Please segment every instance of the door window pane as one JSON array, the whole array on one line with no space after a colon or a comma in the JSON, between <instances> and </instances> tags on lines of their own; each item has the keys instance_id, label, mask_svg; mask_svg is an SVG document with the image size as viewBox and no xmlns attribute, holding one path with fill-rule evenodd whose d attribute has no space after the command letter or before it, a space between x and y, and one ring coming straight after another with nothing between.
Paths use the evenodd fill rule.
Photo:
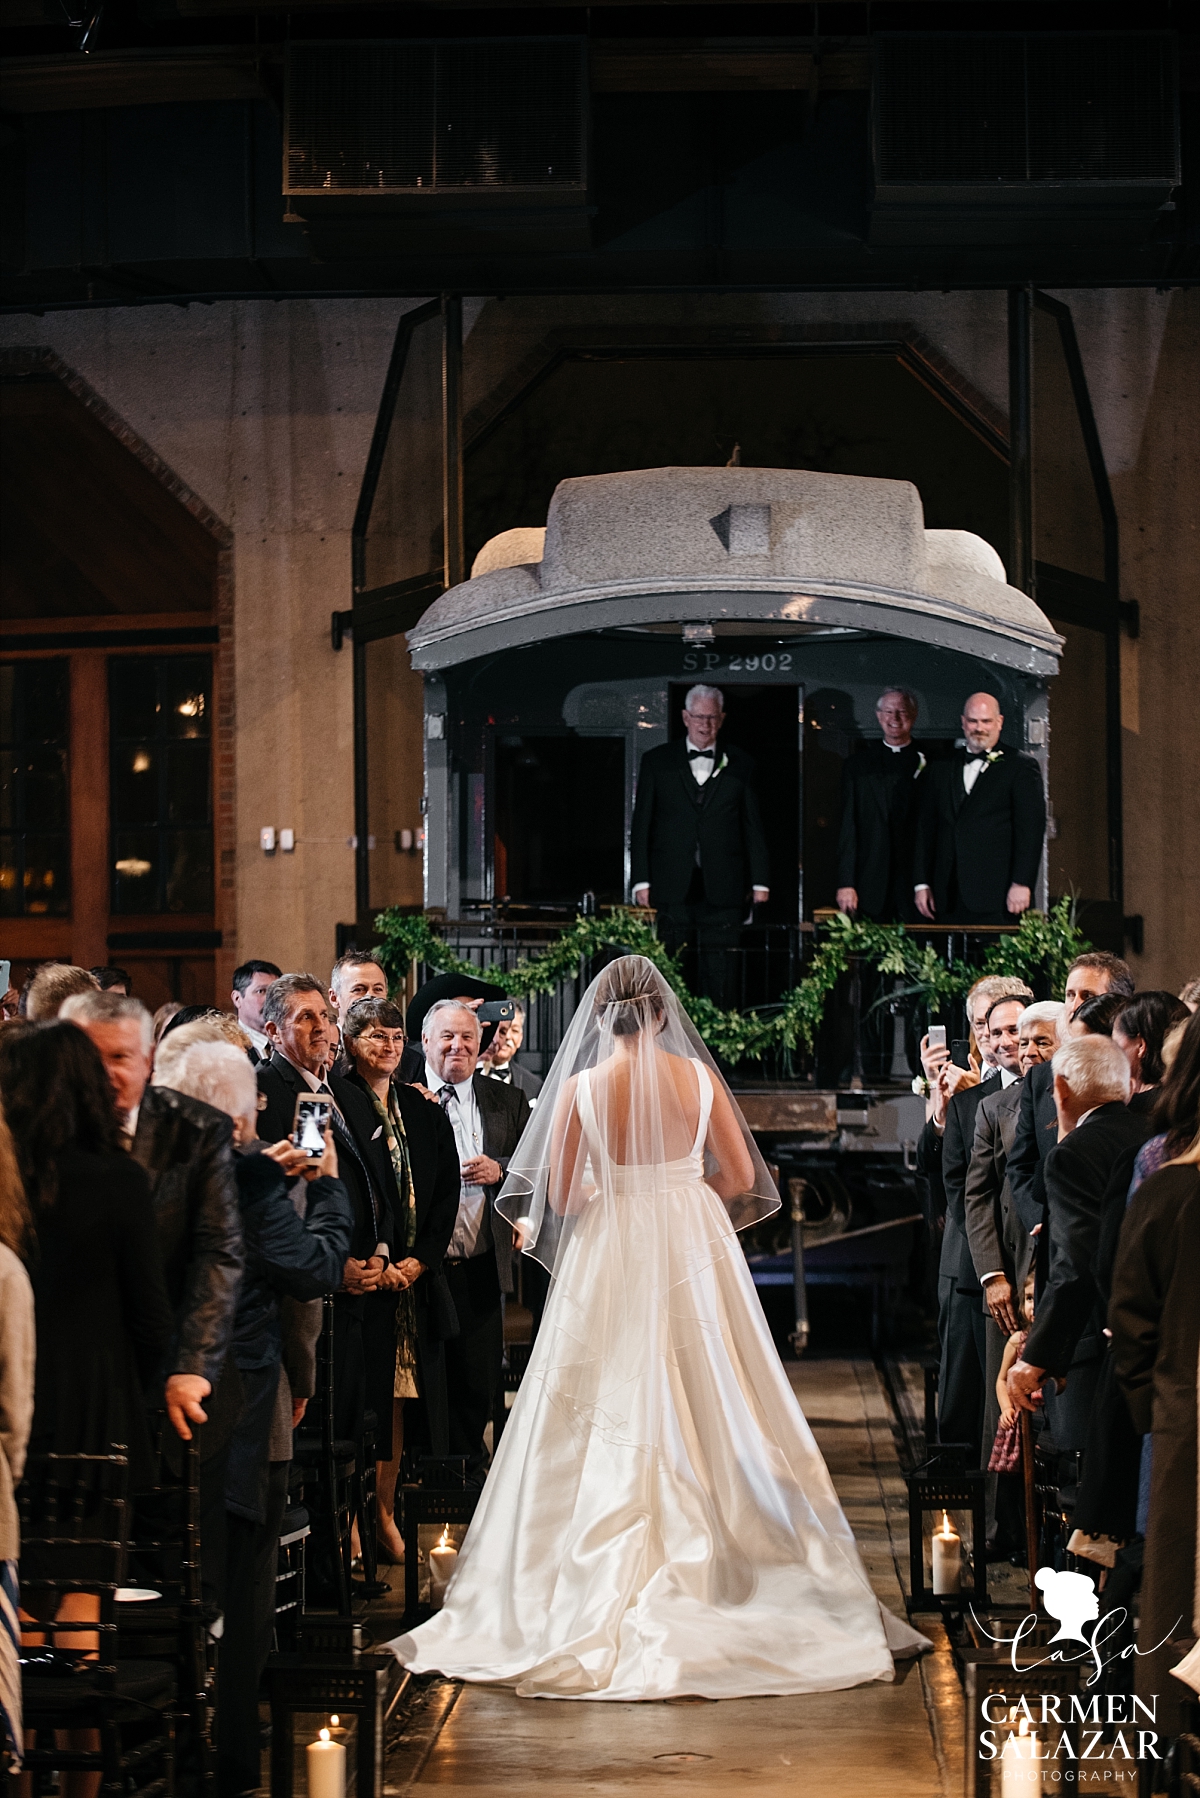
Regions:
<instances>
[{"instance_id":1,"label":"door window pane","mask_svg":"<svg viewBox=\"0 0 1200 1798\"><path fill-rule=\"evenodd\" d=\"M69 729L69 663L63 659L0 664L0 916L64 916L70 913L70 852L67 754Z\"/></svg>"},{"instance_id":2,"label":"door window pane","mask_svg":"<svg viewBox=\"0 0 1200 1798\"><path fill-rule=\"evenodd\" d=\"M211 754L211 659L203 656L110 658L109 666L112 868L112 909L120 914L209 912L213 905L213 851Z\"/></svg>"}]
</instances>

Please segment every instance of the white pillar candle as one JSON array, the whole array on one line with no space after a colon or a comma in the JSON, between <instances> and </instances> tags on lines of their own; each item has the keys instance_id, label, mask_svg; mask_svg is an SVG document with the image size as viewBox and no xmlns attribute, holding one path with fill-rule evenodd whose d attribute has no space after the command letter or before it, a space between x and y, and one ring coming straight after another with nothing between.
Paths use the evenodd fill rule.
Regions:
<instances>
[{"instance_id":1,"label":"white pillar candle","mask_svg":"<svg viewBox=\"0 0 1200 1798\"><path fill-rule=\"evenodd\" d=\"M961 1591L961 1573L962 1549L961 1538L950 1525L947 1512L943 1512L943 1528L932 1537L932 1588L935 1595L950 1595Z\"/></svg>"},{"instance_id":2,"label":"white pillar candle","mask_svg":"<svg viewBox=\"0 0 1200 1798\"><path fill-rule=\"evenodd\" d=\"M1040 1793L1042 1789L1040 1764L1036 1759L1038 1736L1028 1732L1028 1722L1022 1718L1018 1733L1006 1735L1002 1743L1000 1758L1000 1783L999 1798L1028 1798L1029 1794Z\"/></svg>"},{"instance_id":3,"label":"white pillar candle","mask_svg":"<svg viewBox=\"0 0 1200 1798\"><path fill-rule=\"evenodd\" d=\"M448 1542L448 1528L443 1530L442 1538L430 1552L429 1560L430 1572L430 1599L433 1609L440 1609L443 1604L447 1586L455 1570L458 1556L458 1550Z\"/></svg>"},{"instance_id":4,"label":"white pillar candle","mask_svg":"<svg viewBox=\"0 0 1200 1798\"><path fill-rule=\"evenodd\" d=\"M329 1729L321 1729L318 1740L308 1745L306 1751L306 1767L308 1798L346 1798L346 1748L342 1743L331 1740Z\"/></svg>"}]
</instances>

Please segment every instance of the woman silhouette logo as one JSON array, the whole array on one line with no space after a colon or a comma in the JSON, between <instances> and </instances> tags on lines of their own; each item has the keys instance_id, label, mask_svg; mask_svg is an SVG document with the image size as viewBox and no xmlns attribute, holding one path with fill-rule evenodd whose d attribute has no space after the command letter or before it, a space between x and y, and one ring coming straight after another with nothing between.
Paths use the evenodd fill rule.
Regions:
<instances>
[{"instance_id":1,"label":"woman silhouette logo","mask_svg":"<svg viewBox=\"0 0 1200 1798\"><path fill-rule=\"evenodd\" d=\"M1043 1605L1048 1615L1061 1625L1052 1640L1073 1639L1088 1644L1082 1628L1084 1623L1095 1620L1099 1614L1099 1605L1094 1582L1086 1576L1072 1572L1059 1572L1046 1566L1036 1571L1035 1582L1043 1594Z\"/></svg>"}]
</instances>

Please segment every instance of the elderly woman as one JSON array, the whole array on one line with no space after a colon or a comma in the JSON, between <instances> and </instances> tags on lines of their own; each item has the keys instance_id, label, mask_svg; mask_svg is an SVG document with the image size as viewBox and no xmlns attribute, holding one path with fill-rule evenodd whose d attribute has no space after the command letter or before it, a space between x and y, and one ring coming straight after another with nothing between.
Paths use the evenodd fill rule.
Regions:
<instances>
[{"instance_id":1,"label":"elderly woman","mask_svg":"<svg viewBox=\"0 0 1200 1798\"><path fill-rule=\"evenodd\" d=\"M404 1017L397 1004L385 999L364 999L351 1006L343 1022L343 1043L352 1068L349 1079L367 1093L378 1115L400 1195L392 1254L380 1294L370 1303L364 1327L367 1362L368 1402L379 1419L378 1446L387 1455L377 1463L379 1547L395 1562L403 1561L403 1544L395 1523L395 1500L404 1436L404 1404L409 1398L422 1400L429 1452L444 1455L448 1447L443 1339L457 1328L441 1268L457 1217L460 1177L453 1131L442 1109L396 1078L405 1045Z\"/></svg>"},{"instance_id":2,"label":"elderly woman","mask_svg":"<svg viewBox=\"0 0 1200 1798\"><path fill-rule=\"evenodd\" d=\"M225 1487L225 1626L220 1648L219 1768L222 1791L246 1792L258 1783L259 1733L257 1695L271 1637L280 1528L286 1500L293 1425L298 1422L313 1391L313 1351L321 1320L320 1296L339 1286L354 1227L349 1196L338 1174L336 1148L327 1130L324 1156L315 1160L286 1140L267 1146L256 1141L258 1083L244 1047L214 1032L211 1020L198 1018L166 1036L156 1061L155 1080L225 1112L233 1120L237 1186L246 1255L245 1273L235 1316L231 1350L242 1386L243 1406L231 1443Z\"/></svg>"}]
</instances>

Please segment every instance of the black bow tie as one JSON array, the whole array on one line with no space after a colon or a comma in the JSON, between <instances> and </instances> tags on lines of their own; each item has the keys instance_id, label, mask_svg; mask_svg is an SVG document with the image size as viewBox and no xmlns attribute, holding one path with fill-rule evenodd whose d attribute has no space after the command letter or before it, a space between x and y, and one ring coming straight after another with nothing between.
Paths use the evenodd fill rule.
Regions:
<instances>
[{"instance_id":1,"label":"black bow tie","mask_svg":"<svg viewBox=\"0 0 1200 1798\"><path fill-rule=\"evenodd\" d=\"M689 749L688 754L689 760L693 760L702 758L707 759L713 759L715 754L714 749Z\"/></svg>"},{"instance_id":2,"label":"black bow tie","mask_svg":"<svg viewBox=\"0 0 1200 1798\"><path fill-rule=\"evenodd\" d=\"M966 759L971 760L983 760L989 752L984 750L968 750L966 752Z\"/></svg>"}]
</instances>

